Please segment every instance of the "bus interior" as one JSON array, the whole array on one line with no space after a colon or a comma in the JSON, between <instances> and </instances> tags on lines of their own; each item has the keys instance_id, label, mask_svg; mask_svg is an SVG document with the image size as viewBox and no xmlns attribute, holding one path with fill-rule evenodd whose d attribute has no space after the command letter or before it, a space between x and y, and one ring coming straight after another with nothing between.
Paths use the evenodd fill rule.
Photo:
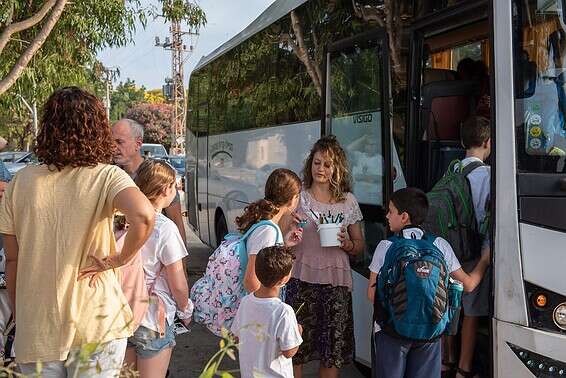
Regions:
<instances>
[{"instance_id":1,"label":"bus interior","mask_svg":"<svg viewBox=\"0 0 566 378\"><path fill-rule=\"evenodd\" d=\"M409 115L406 133L406 172L408 184L429 191L445 172L452 160L465 158L465 150L460 141L461 124L471 115L478 115L492 120L490 94L493 76L490 72L491 58L490 24L488 17L488 6L485 2L483 7L470 19L466 10L444 19L439 23L433 23L415 31L410 66L417 67L409 81L409 91L412 95L409 104L413 110ZM489 317L481 317L479 323L472 370L480 377L491 377L491 337ZM443 351L443 361L457 364L459 359L460 343L468 341L460 339L461 331L449 346L445 340ZM448 348L452 348L454 354L449 358ZM496 126L492 123L492 130Z\"/></svg>"}]
</instances>

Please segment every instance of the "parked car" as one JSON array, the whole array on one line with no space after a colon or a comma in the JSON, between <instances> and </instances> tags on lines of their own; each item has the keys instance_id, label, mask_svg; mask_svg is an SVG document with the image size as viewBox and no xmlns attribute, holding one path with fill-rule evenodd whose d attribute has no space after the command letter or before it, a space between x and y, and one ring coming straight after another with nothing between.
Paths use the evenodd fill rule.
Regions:
<instances>
[{"instance_id":1,"label":"parked car","mask_svg":"<svg viewBox=\"0 0 566 378\"><path fill-rule=\"evenodd\" d=\"M143 143L141 147L141 151L142 156L147 156L151 157L160 156L166 156L167 152L165 148L162 144L157 144Z\"/></svg>"},{"instance_id":2,"label":"parked car","mask_svg":"<svg viewBox=\"0 0 566 378\"><path fill-rule=\"evenodd\" d=\"M15 154L19 154L19 157L10 162L5 162L5 166L12 175L14 174L26 166L32 164L37 163L37 158L33 152L18 152Z\"/></svg>"}]
</instances>

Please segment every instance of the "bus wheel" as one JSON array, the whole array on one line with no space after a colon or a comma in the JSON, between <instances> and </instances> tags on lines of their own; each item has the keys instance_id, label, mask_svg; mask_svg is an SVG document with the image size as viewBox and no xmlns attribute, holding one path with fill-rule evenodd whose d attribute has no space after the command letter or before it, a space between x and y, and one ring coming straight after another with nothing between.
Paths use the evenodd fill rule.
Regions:
<instances>
[{"instance_id":1,"label":"bus wheel","mask_svg":"<svg viewBox=\"0 0 566 378\"><path fill-rule=\"evenodd\" d=\"M227 223L225 217L221 212L215 223L215 229L216 243L217 247L219 246L224 238L228 232Z\"/></svg>"}]
</instances>

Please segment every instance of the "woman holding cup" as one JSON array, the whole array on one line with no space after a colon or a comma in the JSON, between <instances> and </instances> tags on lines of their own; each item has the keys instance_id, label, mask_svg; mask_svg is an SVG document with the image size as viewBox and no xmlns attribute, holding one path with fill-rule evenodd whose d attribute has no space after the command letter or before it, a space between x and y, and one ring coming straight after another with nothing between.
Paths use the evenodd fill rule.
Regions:
<instances>
[{"instance_id":1,"label":"woman holding cup","mask_svg":"<svg viewBox=\"0 0 566 378\"><path fill-rule=\"evenodd\" d=\"M334 136L326 136L315 143L305 163L303 171L303 189L296 215L304 224L302 243L295 247L296 259L291 278L287 286L286 302L296 309L303 305L297 316L297 320L303 327L303 344L293 359L295 377L302 378L302 365L313 360L320 360L319 377L337 377L339 369L344 365L352 362L354 347L353 321L351 292L352 280L349 258L364 251L364 243L360 224L362 216L359 206L351 190L351 180L345 153Z\"/></svg>"}]
</instances>

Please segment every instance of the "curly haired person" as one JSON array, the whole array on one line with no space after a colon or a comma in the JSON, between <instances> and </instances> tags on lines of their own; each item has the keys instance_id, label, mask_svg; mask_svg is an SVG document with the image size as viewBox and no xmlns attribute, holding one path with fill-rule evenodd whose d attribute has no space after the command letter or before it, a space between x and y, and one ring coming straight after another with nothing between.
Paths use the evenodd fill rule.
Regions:
<instances>
[{"instance_id":1,"label":"curly haired person","mask_svg":"<svg viewBox=\"0 0 566 378\"><path fill-rule=\"evenodd\" d=\"M28 375L36 373L36 363L41 360L41 377L83 376L96 377L113 377L118 374L125 354L127 339L132 333L131 325L132 313L124 296L114 269L123 265L133 258L151 233L154 222L154 211L151 204L125 172L112 164L112 138L104 107L97 97L77 87L67 87L55 91L45 103L35 150L39 163L22 169L8 186L0 206L0 231L3 235L7 261L7 287L17 323L16 342L16 360L22 373ZM112 220L115 209L126 215L130 226L121 254L116 254ZM92 353L79 353L85 344L98 346ZM102 272L97 273L87 266L92 263Z\"/></svg>"},{"instance_id":2,"label":"curly haired person","mask_svg":"<svg viewBox=\"0 0 566 378\"><path fill-rule=\"evenodd\" d=\"M302 365L312 360L320 360L319 377L337 377L341 367L352 362L354 349L353 315L352 310L352 277L349 258L364 251L364 243L361 227L362 215L356 199L351 192L351 178L345 153L334 136L326 136L316 142L310 152L303 169L303 187L297 212L309 220L303 229L303 241L295 247L296 260L292 272L292 277L287 285L286 302L296 309L304 302L304 308L296 319L304 327L303 338L304 342L293 360L295 377L302 377ZM342 230L339 234L340 245L335 247L321 247L319 234L317 233L318 215L324 215L329 213L334 216L343 215Z\"/></svg>"}]
</instances>

